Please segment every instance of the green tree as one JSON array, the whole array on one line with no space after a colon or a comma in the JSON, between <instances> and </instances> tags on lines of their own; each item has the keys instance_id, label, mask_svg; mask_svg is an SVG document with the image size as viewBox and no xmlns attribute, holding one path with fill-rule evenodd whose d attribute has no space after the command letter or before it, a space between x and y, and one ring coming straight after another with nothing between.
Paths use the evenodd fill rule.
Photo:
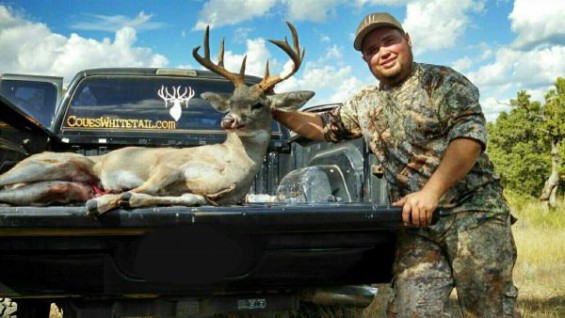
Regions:
<instances>
[{"instance_id":1,"label":"green tree","mask_svg":"<svg viewBox=\"0 0 565 318\"><path fill-rule=\"evenodd\" d=\"M543 201L547 201L549 208L556 208L556 197L560 181L560 175L564 175L565 169L562 165L565 152L564 141L565 143L565 79L559 77L555 83L555 89L551 89L545 96L545 106L540 116L542 120L542 130L551 147L550 153L551 161L551 172L544 185L540 198Z\"/></svg>"},{"instance_id":2,"label":"green tree","mask_svg":"<svg viewBox=\"0 0 565 318\"><path fill-rule=\"evenodd\" d=\"M564 176L563 158L565 158L565 150L563 145L565 138L565 79L559 77L555 83L555 89L551 89L546 95L544 104L530 100L530 96L524 91L518 92L517 98L510 101L511 109L510 113L502 112L495 123L488 123L489 137L488 151L500 174L505 187L517 192L539 197L548 203L550 207L555 207L557 192L559 188L560 176Z\"/></svg>"}]
</instances>

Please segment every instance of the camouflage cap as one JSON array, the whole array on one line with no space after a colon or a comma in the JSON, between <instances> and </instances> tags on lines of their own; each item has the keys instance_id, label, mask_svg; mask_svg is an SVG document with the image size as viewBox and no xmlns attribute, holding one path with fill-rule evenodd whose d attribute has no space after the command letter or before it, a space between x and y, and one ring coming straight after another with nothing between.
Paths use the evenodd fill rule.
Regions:
<instances>
[{"instance_id":1,"label":"camouflage cap","mask_svg":"<svg viewBox=\"0 0 565 318\"><path fill-rule=\"evenodd\" d=\"M404 31L399 21L391 15L382 11L377 13L373 13L368 15L362 20L357 29L354 42L354 48L359 51L361 51L364 38L372 31L380 27L389 26L398 29L404 33Z\"/></svg>"}]
</instances>

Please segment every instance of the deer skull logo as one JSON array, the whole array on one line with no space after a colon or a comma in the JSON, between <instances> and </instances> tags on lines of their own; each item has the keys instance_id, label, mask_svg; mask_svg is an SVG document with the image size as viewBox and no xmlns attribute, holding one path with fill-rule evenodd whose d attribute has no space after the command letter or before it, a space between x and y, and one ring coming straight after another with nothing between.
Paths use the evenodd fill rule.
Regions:
<instances>
[{"instance_id":1,"label":"deer skull logo","mask_svg":"<svg viewBox=\"0 0 565 318\"><path fill-rule=\"evenodd\" d=\"M182 112L181 103L185 102L185 107L189 107L188 106L189 101L193 98L195 94L194 90L190 87L186 87L181 95L180 91L182 86L172 87L172 95L169 91L168 87L162 86L160 90L156 93L165 101L165 107L168 107L170 102L173 104L170 110L170 114L176 122L179 120Z\"/></svg>"}]
</instances>

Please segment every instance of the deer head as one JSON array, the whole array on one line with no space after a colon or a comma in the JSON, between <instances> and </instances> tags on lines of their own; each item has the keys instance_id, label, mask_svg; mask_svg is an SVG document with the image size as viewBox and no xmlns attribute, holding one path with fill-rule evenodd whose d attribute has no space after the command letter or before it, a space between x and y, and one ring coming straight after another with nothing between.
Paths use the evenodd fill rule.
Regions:
<instances>
[{"instance_id":1,"label":"deer head","mask_svg":"<svg viewBox=\"0 0 565 318\"><path fill-rule=\"evenodd\" d=\"M305 53L304 49L300 49L297 32L293 25L287 22L292 34L293 42L292 49L287 40L268 40L280 48L289 56L293 63L293 67L289 73L270 76L269 65L267 60L264 76L260 83L250 86L245 86L245 79L246 55L243 60L238 74L234 74L224 68L224 39L221 40L217 65L210 60L209 37L209 27L206 28L204 39L204 58L198 54L200 46L193 49L193 56L204 67L228 79L234 84L235 88L232 94L223 94L208 92L201 94L202 98L208 101L219 111L226 113L222 121L222 128L232 131L236 131L240 136L247 132L259 129L271 130L271 111L276 108L280 110L295 110L306 103L315 93L311 91L297 91L285 93L274 94L275 85L287 79L297 72L302 62Z\"/></svg>"}]
</instances>

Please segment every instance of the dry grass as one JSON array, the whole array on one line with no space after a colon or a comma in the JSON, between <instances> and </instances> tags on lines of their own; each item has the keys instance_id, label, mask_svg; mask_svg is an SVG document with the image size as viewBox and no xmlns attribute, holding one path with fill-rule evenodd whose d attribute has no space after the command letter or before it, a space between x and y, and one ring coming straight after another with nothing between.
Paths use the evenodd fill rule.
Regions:
<instances>
[{"instance_id":1,"label":"dry grass","mask_svg":"<svg viewBox=\"0 0 565 318\"><path fill-rule=\"evenodd\" d=\"M514 232L518 253L518 259L514 272L515 282L519 289L519 307L525 317L546 318L552 318L565 317L565 199L559 202L560 209L553 211L549 211L543 208L538 201L524 199L510 194L508 197L514 213L520 219L514 226Z\"/></svg>"}]
</instances>

